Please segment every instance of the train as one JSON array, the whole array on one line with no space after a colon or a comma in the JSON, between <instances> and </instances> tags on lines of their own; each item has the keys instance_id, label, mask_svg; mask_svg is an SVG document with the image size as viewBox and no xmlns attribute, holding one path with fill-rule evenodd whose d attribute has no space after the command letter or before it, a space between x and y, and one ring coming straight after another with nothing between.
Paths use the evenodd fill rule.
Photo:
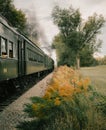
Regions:
<instances>
[{"instance_id":1,"label":"train","mask_svg":"<svg viewBox=\"0 0 106 130\"><path fill-rule=\"evenodd\" d=\"M22 87L24 82L25 82L30 79L32 75L35 75L35 78L40 76L43 73L47 73L53 71L54 67L54 63L53 59L46 54L45 54L43 50L34 43L27 37L20 32L13 28L4 17L0 16L0 95L1 97L5 95L10 91L14 90L15 88ZM7 83L11 84L9 85L3 85ZM27 79L25 78L30 77Z\"/></svg>"}]
</instances>

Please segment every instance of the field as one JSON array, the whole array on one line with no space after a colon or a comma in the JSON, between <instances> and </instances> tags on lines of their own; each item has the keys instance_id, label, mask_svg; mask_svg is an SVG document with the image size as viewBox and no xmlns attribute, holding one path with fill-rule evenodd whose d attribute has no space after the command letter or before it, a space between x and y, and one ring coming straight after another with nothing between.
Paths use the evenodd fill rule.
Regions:
<instances>
[{"instance_id":1,"label":"field","mask_svg":"<svg viewBox=\"0 0 106 130\"><path fill-rule=\"evenodd\" d=\"M97 91L98 92L104 95L106 95L106 66L99 66L95 67L84 67L80 69L82 75L85 76L89 77L91 79L91 83L95 88Z\"/></svg>"}]
</instances>

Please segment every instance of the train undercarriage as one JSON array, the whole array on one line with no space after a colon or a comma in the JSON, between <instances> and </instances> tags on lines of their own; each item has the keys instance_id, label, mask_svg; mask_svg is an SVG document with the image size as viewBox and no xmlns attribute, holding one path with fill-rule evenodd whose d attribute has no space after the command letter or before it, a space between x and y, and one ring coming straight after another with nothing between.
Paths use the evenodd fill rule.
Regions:
<instances>
[{"instance_id":1,"label":"train undercarriage","mask_svg":"<svg viewBox=\"0 0 106 130\"><path fill-rule=\"evenodd\" d=\"M50 70L45 70L47 71L43 71L28 75L23 76L16 78L8 80L6 80L0 83L0 102L2 102L8 98L9 97L18 92L20 92L24 90L29 88L35 84L43 78L52 71Z\"/></svg>"}]
</instances>

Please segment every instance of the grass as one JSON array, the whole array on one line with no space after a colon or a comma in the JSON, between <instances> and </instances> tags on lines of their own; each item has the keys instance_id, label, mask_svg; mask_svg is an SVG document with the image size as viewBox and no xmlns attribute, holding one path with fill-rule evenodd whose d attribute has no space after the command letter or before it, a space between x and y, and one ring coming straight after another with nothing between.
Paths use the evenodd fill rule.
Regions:
<instances>
[{"instance_id":1,"label":"grass","mask_svg":"<svg viewBox=\"0 0 106 130\"><path fill-rule=\"evenodd\" d=\"M106 95L106 67L104 64L104 66L90 67L84 67L80 69L82 75L85 77L88 76L86 77L90 77L91 81L91 83L95 88L97 91L98 92L104 95Z\"/></svg>"},{"instance_id":2,"label":"grass","mask_svg":"<svg viewBox=\"0 0 106 130\"><path fill-rule=\"evenodd\" d=\"M99 96L97 96L95 100L92 103L94 104L91 104L90 109L88 114L89 118L89 120L88 129L86 130L106 130L106 66L104 65L105 66L89 67L84 67L80 69L80 71L81 75L85 77L89 77L91 80L91 84L94 88L96 92L97 92Z\"/></svg>"}]
</instances>

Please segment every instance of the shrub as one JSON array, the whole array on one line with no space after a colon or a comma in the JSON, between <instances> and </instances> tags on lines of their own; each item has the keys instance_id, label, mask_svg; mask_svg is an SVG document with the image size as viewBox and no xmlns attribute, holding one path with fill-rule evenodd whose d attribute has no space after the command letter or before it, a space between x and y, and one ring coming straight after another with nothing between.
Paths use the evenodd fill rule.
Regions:
<instances>
[{"instance_id":1,"label":"shrub","mask_svg":"<svg viewBox=\"0 0 106 130\"><path fill-rule=\"evenodd\" d=\"M89 91L89 85L90 81L88 78L84 79L82 79L80 75L74 70L73 69L66 66L61 66L54 71L52 80L51 81L49 84L47 89L43 97L32 97L31 100L32 103L28 104L27 103L24 111L28 113L29 117L31 117L34 119L33 120L20 123L20 125L18 125L18 128L24 130L70 130L81 130L85 128L88 122L87 113L88 106L87 104L88 100L88 96L89 96L87 92Z\"/></svg>"}]
</instances>

